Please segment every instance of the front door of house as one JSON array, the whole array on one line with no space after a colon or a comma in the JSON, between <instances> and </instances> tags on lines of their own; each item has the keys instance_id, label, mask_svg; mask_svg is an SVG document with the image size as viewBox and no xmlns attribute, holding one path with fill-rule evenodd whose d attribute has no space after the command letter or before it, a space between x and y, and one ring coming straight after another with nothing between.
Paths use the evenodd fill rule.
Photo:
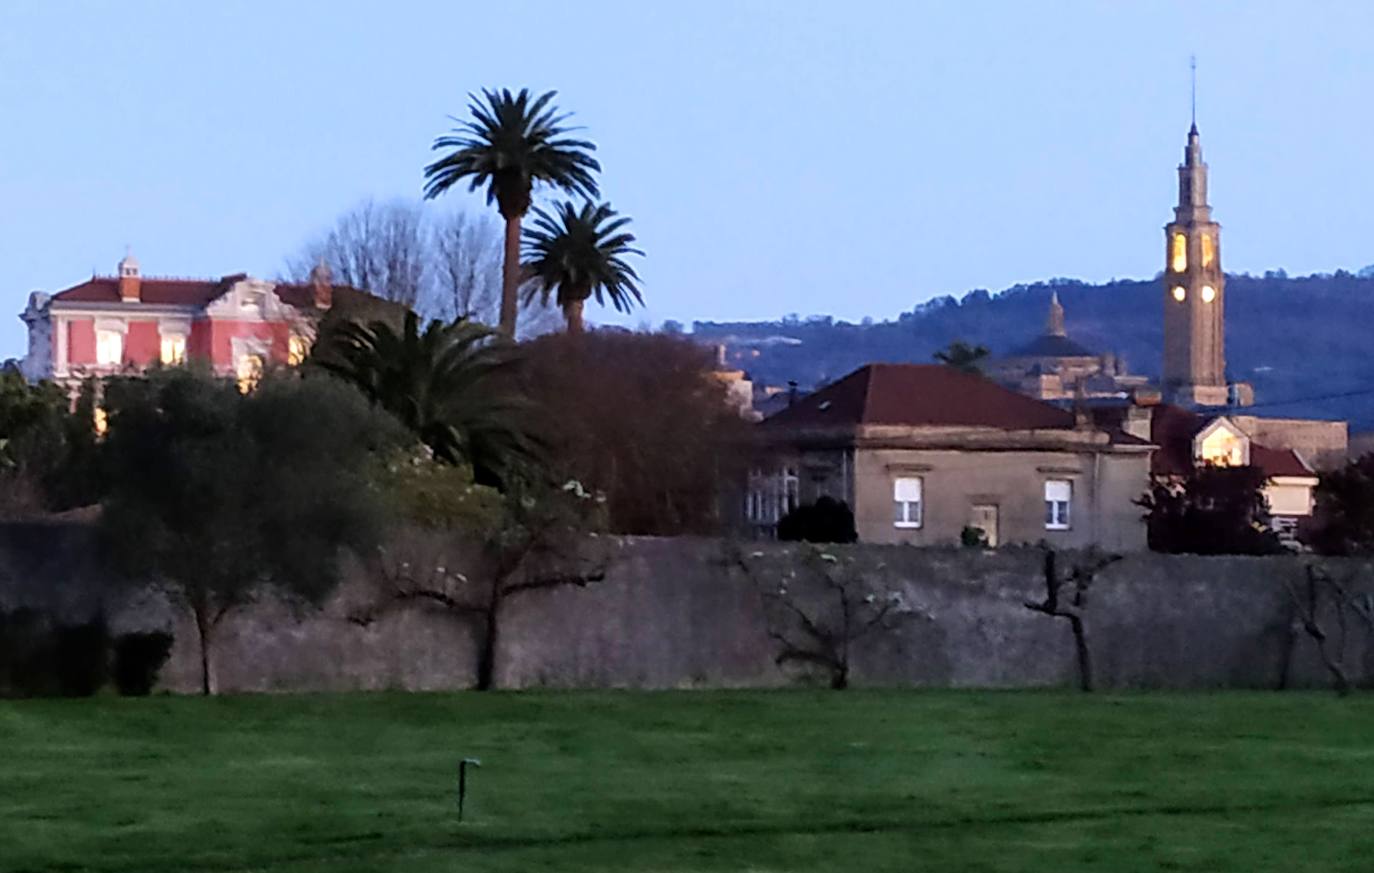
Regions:
<instances>
[{"instance_id":1,"label":"front door of house","mask_svg":"<svg viewBox=\"0 0 1374 873\"><path fill-rule=\"evenodd\" d=\"M986 542L989 547L996 547L998 543L998 507L993 504L977 504L972 507L972 514L970 526L982 531Z\"/></svg>"}]
</instances>

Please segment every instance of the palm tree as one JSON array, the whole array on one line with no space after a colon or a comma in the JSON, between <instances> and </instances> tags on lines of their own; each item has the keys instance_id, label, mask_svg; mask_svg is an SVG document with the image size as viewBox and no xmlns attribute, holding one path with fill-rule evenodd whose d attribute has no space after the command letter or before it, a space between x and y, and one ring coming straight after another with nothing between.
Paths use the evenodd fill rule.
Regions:
<instances>
[{"instance_id":1,"label":"palm tree","mask_svg":"<svg viewBox=\"0 0 1374 873\"><path fill-rule=\"evenodd\" d=\"M945 349L935 352L932 357L936 361L964 372L971 373L981 373L982 364L990 355L989 349L982 345L971 345L961 340L955 340Z\"/></svg>"},{"instance_id":2,"label":"palm tree","mask_svg":"<svg viewBox=\"0 0 1374 873\"><path fill-rule=\"evenodd\" d=\"M384 321L341 324L328 335L331 354L319 357L319 366L359 388L364 395L399 419L443 462L472 464L477 482L499 486L507 484L512 468L539 460L541 445L526 427L527 411L521 395L517 394L511 371L518 360L509 345L491 343L492 330L462 319L448 324L435 319L421 332L417 314L408 311L400 332Z\"/></svg>"},{"instance_id":3,"label":"palm tree","mask_svg":"<svg viewBox=\"0 0 1374 873\"><path fill-rule=\"evenodd\" d=\"M506 223L502 295L499 330L506 338L514 338L518 300L521 220L530 207L534 185L544 184L590 198L600 194L594 175L601 167L591 155L596 145L566 136L577 129L563 125L569 115L560 113L551 103L557 92L549 91L534 99L526 88L513 96L509 90L484 90L480 100L472 94L469 109L473 120L463 121L450 134L436 139L432 148L453 150L425 168L425 199L434 199L464 179L470 179L468 191L486 186L488 204L495 202Z\"/></svg>"},{"instance_id":4,"label":"palm tree","mask_svg":"<svg viewBox=\"0 0 1374 873\"><path fill-rule=\"evenodd\" d=\"M532 281L528 296L540 295L545 306L553 295L564 313L569 334L580 334L583 330L583 309L586 300L593 296L603 306L607 298L618 311L628 312L636 302L642 304L636 271L624 260L627 255L643 255L642 251L632 246L636 237L625 229L631 219L619 215L607 203L595 204L588 201L580 209L567 202L556 205L552 213L536 208L534 226L524 232L524 275Z\"/></svg>"}]
</instances>

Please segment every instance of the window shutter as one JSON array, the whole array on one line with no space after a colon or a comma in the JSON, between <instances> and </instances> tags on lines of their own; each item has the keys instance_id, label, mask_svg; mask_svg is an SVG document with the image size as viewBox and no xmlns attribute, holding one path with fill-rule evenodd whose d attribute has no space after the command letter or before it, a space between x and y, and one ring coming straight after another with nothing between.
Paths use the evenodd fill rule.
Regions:
<instances>
[{"instance_id":1,"label":"window shutter","mask_svg":"<svg viewBox=\"0 0 1374 873\"><path fill-rule=\"evenodd\" d=\"M922 495L922 480L918 478L899 478L894 480L894 500L898 502L920 502Z\"/></svg>"},{"instance_id":2,"label":"window shutter","mask_svg":"<svg viewBox=\"0 0 1374 873\"><path fill-rule=\"evenodd\" d=\"M1071 503L1072 489L1072 485L1070 481L1066 480L1047 480L1045 483L1045 501Z\"/></svg>"}]
</instances>

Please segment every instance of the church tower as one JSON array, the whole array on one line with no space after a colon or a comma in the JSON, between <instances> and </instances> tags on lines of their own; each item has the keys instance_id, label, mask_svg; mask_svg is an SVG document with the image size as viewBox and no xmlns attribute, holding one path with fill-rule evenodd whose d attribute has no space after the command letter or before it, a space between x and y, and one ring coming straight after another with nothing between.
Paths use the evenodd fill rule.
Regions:
<instances>
[{"instance_id":1,"label":"church tower","mask_svg":"<svg viewBox=\"0 0 1374 873\"><path fill-rule=\"evenodd\" d=\"M1213 220L1207 198L1207 165L1203 162L1199 134L1195 122L1189 131L1183 164L1178 167L1179 195L1174 218L1166 227L1166 262L1164 274L1164 310L1163 390L1167 400L1189 406L1225 406L1228 402L1224 347L1225 278L1220 264L1219 225Z\"/></svg>"}]
</instances>

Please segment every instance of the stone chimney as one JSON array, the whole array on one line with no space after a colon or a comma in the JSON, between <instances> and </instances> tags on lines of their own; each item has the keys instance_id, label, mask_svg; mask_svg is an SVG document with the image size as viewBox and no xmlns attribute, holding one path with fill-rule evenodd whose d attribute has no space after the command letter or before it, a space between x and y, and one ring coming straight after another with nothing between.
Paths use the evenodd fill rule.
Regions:
<instances>
[{"instance_id":1,"label":"stone chimney","mask_svg":"<svg viewBox=\"0 0 1374 873\"><path fill-rule=\"evenodd\" d=\"M310 283L312 287L313 301L316 308L326 310L332 307L332 273L322 257L310 273Z\"/></svg>"},{"instance_id":2,"label":"stone chimney","mask_svg":"<svg viewBox=\"0 0 1374 873\"><path fill-rule=\"evenodd\" d=\"M117 267L118 284L120 297L123 302L141 302L141 281L139 263L127 249L126 254Z\"/></svg>"}]
</instances>

